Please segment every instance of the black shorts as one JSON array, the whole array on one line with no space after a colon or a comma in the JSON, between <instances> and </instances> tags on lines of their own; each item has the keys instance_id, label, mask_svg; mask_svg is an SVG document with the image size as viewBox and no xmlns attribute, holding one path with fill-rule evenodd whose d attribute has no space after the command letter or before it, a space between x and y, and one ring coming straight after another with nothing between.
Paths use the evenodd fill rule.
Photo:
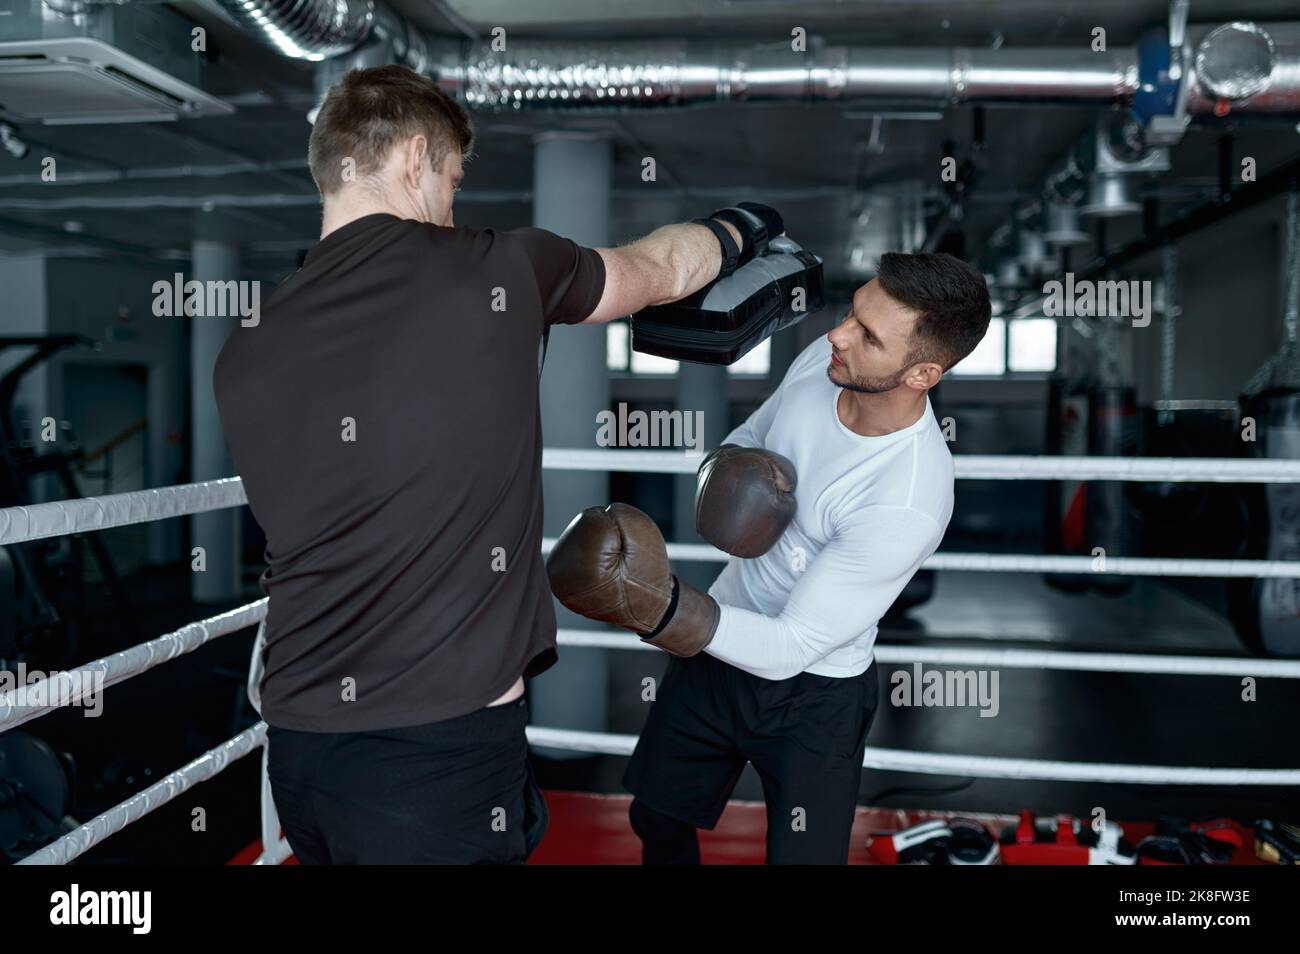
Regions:
<instances>
[{"instance_id":1,"label":"black shorts","mask_svg":"<svg viewBox=\"0 0 1300 954\"><path fill-rule=\"evenodd\" d=\"M300 862L306 864L416 864L523 863L545 834L548 818L546 806L529 764L525 734L528 712L525 698L448 720L417 726L364 732L318 733L268 727L268 766L273 797L286 838Z\"/></svg>"},{"instance_id":2,"label":"black shorts","mask_svg":"<svg viewBox=\"0 0 1300 954\"><path fill-rule=\"evenodd\" d=\"M845 861L857 802L866 739L878 702L877 667L875 662L859 677L835 678L803 673L784 680L765 680L702 653L692 657L671 659L624 777L624 786L649 808L699 828L714 828L747 762L753 763L762 783L767 807L769 864L796 861L839 863Z\"/></svg>"}]
</instances>

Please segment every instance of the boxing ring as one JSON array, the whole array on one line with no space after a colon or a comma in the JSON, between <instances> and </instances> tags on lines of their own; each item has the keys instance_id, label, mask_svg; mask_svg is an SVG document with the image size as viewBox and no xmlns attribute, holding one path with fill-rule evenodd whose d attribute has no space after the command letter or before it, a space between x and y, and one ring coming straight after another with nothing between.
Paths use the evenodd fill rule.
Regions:
<instances>
[{"instance_id":1,"label":"boxing ring","mask_svg":"<svg viewBox=\"0 0 1300 954\"><path fill-rule=\"evenodd\" d=\"M964 755L867 747L862 767L902 772L1006 779L1163 785L1300 786L1300 769L1257 769L1077 762ZM1263 459L1162 458L954 455L957 479L1239 483L1300 483L1300 461ZM219 638L258 625L250 683L256 678L268 600L263 598L49 678L41 701L30 702L23 687L0 693L0 732L7 731L130 679ZM20 865L65 865L117 832L255 751L261 754L261 852L253 864L280 864L293 853L281 835L266 769L266 722L259 722L21 860ZM166 488L0 509L0 545L9 545L196 514L247 504L240 479L229 478ZM1300 660L995 649L880 646L874 656L883 663L1177 675L1300 679ZM925 569L979 572L1058 572L1115 576L1300 578L1300 561L1103 557L1027 555L940 551L923 564ZM673 451L546 449L542 466L550 469L694 474L700 458ZM636 736L528 726L530 744L605 755L630 756ZM629 634L560 629L559 645L659 652ZM728 556L706 544L668 544L670 559L725 562ZM548 553L555 540L546 539L542 550Z\"/></svg>"}]
</instances>

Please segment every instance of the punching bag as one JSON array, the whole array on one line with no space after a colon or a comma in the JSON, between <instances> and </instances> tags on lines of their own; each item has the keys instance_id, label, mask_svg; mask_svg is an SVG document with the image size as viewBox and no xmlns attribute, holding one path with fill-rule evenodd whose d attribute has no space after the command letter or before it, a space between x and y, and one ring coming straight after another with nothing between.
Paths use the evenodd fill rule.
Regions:
<instances>
[{"instance_id":1,"label":"punching bag","mask_svg":"<svg viewBox=\"0 0 1300 954\"><path fill-rule=\"evenodd\" d=\"M1242 407L1245 417L1254 419L1256 431L1254 444L1259 456L1274 459L1300 459L1300 191L1293 187L1288 195L1284 236L1287 250L1285 277L1284 337L1280 349L1247 381ZM1269 655L1300 658L1300 581L1293 579L1256 579L1242 601L1242 587L1229 585L1230 615L1247 645ZM1264 537L1263 557L1269 560L1294 561L1300 558L1300 484L1270 483L1256 499L1251 526L1253 533L1246 550L1251 557L1259 553L1260 536Z\"/></svg>"},{"instance_id":2,"label":"punching bag","mask_svg":"<svg viewBox=\"0 0 1300 954\"><path fill-rule=\"evenodd\" d=\"M1300 658L1300 578L1267 578L1247 581L1234 581L1230 589L1231 616L1239 635L1248 647L1269 656ZM1253 544L1248 550L1248 556L1277 561L1300 561L1300 483L1269 483L1256 498ZM1257 446L1261 456L1273 459L1300 459L1300 392L1289 390L1265 391L1244 405L1244 414L1255 419L1257 426Z\"/></svg>"},{"instance_id":3,"label":"punching bag","mask_svg":"<svg viewBox=\"0 0 1300 954\"><path fill-rule=\"evenodd\" d=\"M1085 482L1062 479L1048 482L1045 497L1047 510L1044 521L1044 552L1071 555L1086 553L1084 545L1086 534L1084 520L1087 486ZM1047 418L1047 452L1054 456L1085 456L1088 452L1089 399L1087 391L1079 387L1070 387L1062 377L1054 376L1049 385L1049 412ZM1045 582L1056 589L1072 593L1086 592L1089 584L1088 574L1048 572L1044 574Z\"/></svg>"},{"instance_id":4,"label":"punching bag","mask_svg":"<svg viewBox=\"0 0 1300 954\"><path fill-rule=\"evenodd\" d=\"M1129 387L1098 387L1089 393L1088 448L1091 456L1130 457L1137 455L1141 422L1134 389ZM1134 554L1135 522L1122 481L1093 481L1088 485L1084 518L1086 528L1085 545L1089 553L1100 547L1107 558ZM1131 588L1132 578L1098 573L1090 577L1092 587L1106 593L1117 594Z\"/></svg>"}]
</instances>

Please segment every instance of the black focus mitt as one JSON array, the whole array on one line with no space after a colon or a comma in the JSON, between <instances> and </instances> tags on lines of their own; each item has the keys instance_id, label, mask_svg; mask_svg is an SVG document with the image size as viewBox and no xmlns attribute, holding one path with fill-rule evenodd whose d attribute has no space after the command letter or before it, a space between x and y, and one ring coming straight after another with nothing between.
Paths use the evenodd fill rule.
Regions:
<instances>
[{"instance_id":1,"label":"black focus mitt","mask_svg":"<svg viewBox=\"0 0 1300 954\"><path fill-rule=\"evenodd\" d=\"M784 233L784 222L779 212L770 206L753 202L740 202L734 206L714 211L709 218L693 220L695 224L701 224L710 229L718 240L721 248L722 260L719 277L730 275L737 268L765 250L770 240ZM738 247L725 228L723 222L729 223L735 228L740 236L741 243Z\"/></svg>"},{"instance_id":2,"label":"black focus mitt","mask_svg":"<svg viewBox=\"0 0 1300 954\"><path fill-rule=\"evenodd\" d=\"M755 241L756 253L730 274L726 274L680 301L648 307L632 316L632 346L634 351L692 362L729 365L776 332L793 325L825 306L821 258L808 252L784 235L764 235L761 247ZM780 227L779 214L775 224Z\"/></svg>"}]
</instances>

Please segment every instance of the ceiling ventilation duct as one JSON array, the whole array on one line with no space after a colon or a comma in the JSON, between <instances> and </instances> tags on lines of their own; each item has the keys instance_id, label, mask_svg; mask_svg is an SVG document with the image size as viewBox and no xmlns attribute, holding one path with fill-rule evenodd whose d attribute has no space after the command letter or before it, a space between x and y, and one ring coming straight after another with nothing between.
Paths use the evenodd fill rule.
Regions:
<instances>
[{"instance_id":1,"label":"ceiling ventilation duct","mask_svg":"<svg viewBox=\"0 0 1300 954\"><path fill-rule=\"evenodd\" d=\"M918 183L903 183L887 191L882 189L860 194L852 203L844 263L847 274L857 283L867 282L875 276L881 255L895 251L910 252L919 249L925 234L924 194Z\"/></svg>"},{"instance_id":2,"label":"ceiling ventilation duct","mask_svg":"<svg viewBox=\"0 0 1300 954\"><path fill-rule=\"evenodd\" d=\"M1008 294L1022 287L1025 281L1025 276L1021 265L1015 259L1003 258L998 261L995 272L995 284L1000 291Z\"/></svg>"},{"instance_id":3,"label":"ceiling ventilation duct","mask_svg":"<svg viewBox=\"0 0 1300 954\"><path fill-rule=\"evenodd\" d=\"M1300 25L1293 23L1259 23L1235 21L1212 28L1197 28L1192 31L1192 39L1196 41L1193 70L1188 95L1188 110L1192 112L1210 112L1221 115L1231 112L1290 113L1300 109Z\"/></svg>"},{"instance_id":4,"label":"ceiling ventilation duct","mask_svg":"<svg viewBox=\"0 0 1300 954\"><path fill-rule=\"evenodd\" d=\"M234 108L203 92L199 85L202 59L191 52L191 23L171 10L152 6L74 6L63 0L47 6L39 0L28 0L0 19L0 115L18 123L71 124L161 121L232 113Z\"/></svg>"},{"instance_id":5,"label":"ceiling ventilation duct","mask_svg":"<svg viewBox=\"0 0 1300 954\"><path fill-rule=\"evenodd\" d=\"M1063 202L1046 202L1044 209L1044 226L1043 237L1049 243L1058 247L1069 247L1084 244L1088 239L1088 234L1081 228L1079 220L1079 210L1073 205Z\"/></svg>"},{"instance_id":6,"label":"ceiling ventilation duct","mask_svg":"<svg viewBox=\"0 0 1300 954\"><path fill-rule=\"evenodd\" d=\"M1141 204L1138 200L1136 190L1137 182L1130 176L1119 174L1105 174L1097 173L1088 180L1086 196L1079 209L1084 216L1108 218L1134 214L1141 210Z\"/></svg>"},{"instance_id":7,"label":"ceiling ventilation duct","mask_svg":"<svg viewBox=\"0 0 1300 954\"><path fill-rule=\"evenodd\" d=\"M1066 219L1076 211L1088 217L1113 217L1136 213L1142 209L1137 190L1152 175L1170 170L1168 148L1146 145L1141 125L1131 116L1115 112L1100 115L1092 128L1046 179L1043 189L1044 223L1047 231L1056 233L1070 241L1048 240L1058 245L1077 244L1084 239L1072 234L1079 232L1077 216L1072 228L1066 227Z\"/></svg>"},{"instance_id":8,"label":"ceiling ventilation duct","mask_svg":"<svg viewBox=\"0 0 1300 954\"><path fill-rule=\"evenodd\" d=\"M1036 276L1045 272L1055 264L1055 259L1049 250L1042 233L1029 228L1022 227L1018 233L1015 259L1024 271L1031 276Z\"/></svg>"},{"instance_id":9,"label":"ceiling ventilation duct","mask_svg":"<svg viewBox=\"0 0 1300 954\"><path fill-rule=\"evenodd\" d=\"M1138 196L1138 186L1153 174L1167 172L1170 167L1168 149L1164 147L1150 147L1145 143L1140 125L1129 116L1109 117L1101 116L1091 136L1085 140L1083 148L1091 154L1082 158L1081 167L1089 171L1084 199L1079 210L1084 216L1113 217L1137 213L1142 209Z\"/></svg>"}]
</instances>

